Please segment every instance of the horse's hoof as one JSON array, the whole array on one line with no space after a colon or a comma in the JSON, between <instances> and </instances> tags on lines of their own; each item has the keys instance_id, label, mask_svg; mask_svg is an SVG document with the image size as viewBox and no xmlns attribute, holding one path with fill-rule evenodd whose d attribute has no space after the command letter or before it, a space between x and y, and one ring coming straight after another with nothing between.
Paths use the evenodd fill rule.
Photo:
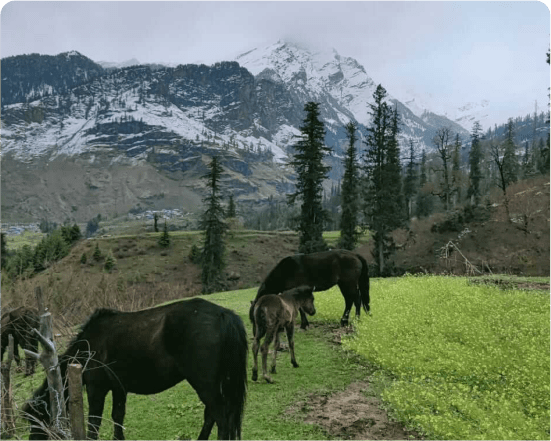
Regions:
<instances>
[{"instance_id":1,"label":"horse's hoof","mask_svg":"<svg viewBox=\"0 0 551 441\"><path fill-rule=\"evenodd\" d=\"M267 376L264 376L265 381L270 384L273 384L274 382L271 377Z\"/></svg>"},{"instance_id":2,"label":"horse's hoof","mask_svg":"<svg viewBox=\"0 0 551 441\"><path fill-rule=\"evenodd\" d=\"M271 371L272 374L276 374L277 373L276 370L276 366L272 366Z\"/></svg>"},{"instance_id":3,"label":"horse's hoof","mask_svg":"<svg viewBox=\"0 0 551 441\"><path fill-rule=\"evenodd\" d=\"M298 368L299 366L299 364L295 362L292 362L292 364L294 368Z\"/></svg>"},{"instance_id":4,"label":"horse's hoof","mask_svg":"<svg viewBox=\"0 0 551 441\"><path fill-rule=\"evenodd\" d=\"M252 379L253 381L257 381L258 376L257 372L253 371L252 375Z\"/></svg>"},{"instance_id":5,"label":"horse's hoof","mask_svg":"<svg viewBox=\"0 0 551 441\"><path fill-rule=\"evenodd\" d=\"M341 327L345 327L348 326L348 321L346 320L341 320Z\"/></svg>"}]
</instances>

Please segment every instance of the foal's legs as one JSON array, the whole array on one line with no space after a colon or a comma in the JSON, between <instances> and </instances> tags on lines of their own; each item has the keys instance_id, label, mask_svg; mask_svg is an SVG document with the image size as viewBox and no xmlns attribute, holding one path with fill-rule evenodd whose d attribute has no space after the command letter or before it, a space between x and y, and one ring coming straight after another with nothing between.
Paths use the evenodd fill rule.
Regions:
<instances>
[{"instance_id":1,"label":"foal's legs","mask_svg":"<svg viewBox=\"0 0 551 441\"><path fill-rule=\"evenodd\" d=\"M265 338L261 348L262 358L263 378L269 383L273 383L273 381L267 372L267 358L269 350L269 346L274 338L274 334L277 334L277 324L274 330L273 327L267 330Z\"/></svg>"},{"instance_id":2,"label":"foal's legs","mask_svg":"<svg viewBox=\"0 0 551 441\"><path fill-rule=\"evenodd\" d=\"M125 415L125 411L127 394L121 389L114 389L112 392L113 403L112 410L112 418L114 422L114 440L124 440L123 427L123 423Z\"/></svg>"},{"instance_id":3,"label":"foal's legs","mask_svg":"<svg viewBox=\"0 0 551 441\"><path fill-rule=\"evenodd\" d=\"M280 333L278 330L275 335L275 339L273 351L273 357L271 369L271 373L274 374L276 373L276 359L280 344Z\"/></svg>"},{"instance_id":4,"label":"foal's legs","mask_svg":"<svg viewBox=\"0 0 551 441\"><path fill-rule=\"evenodd\" d=\"M294 324L295 323L291 322L285 326L288 342L289 348L291 356L291 362L294 368L300 367L296 361L294 350Z\"/></svg>"},{"instance_id":5,"label":"foal's legs","mask_svg":"<svg viewBox=\"0 0 551 441\"><path fill-rule=\"evenodd\" d=\"M258 377L258 368L257 359L260 342L260 340L265 334L265 329L258 327L256 328L258 334L254 336L254 339L252 347L253 354L253 358L252 381L256 381Z\"/></svg>"},{"instance_id":6,"label":"foal's legs","mask_svg":"<svg viewBox=\"0 0 551 441\"><path fill-rule=\"evenodd\" d=\"M302 309L303 308L299 308L299 311L301 319L301 329L305 330L308 328L309 324L307 317L305 313Z\"/></svg>"},{"instance_id":7,"label":"foal's legs","mask_svg":"<svg viewBox=\"0 0 551 441\"><path fill-rule=\"evenodd\" d=\"M87 384L88 402L89 406L88 429L88 439L97 439L102 420L102 416L103 412L105 399L108 392L108 389L99 388L95 386L90 388Z\"/></svg>"}]
</instances>

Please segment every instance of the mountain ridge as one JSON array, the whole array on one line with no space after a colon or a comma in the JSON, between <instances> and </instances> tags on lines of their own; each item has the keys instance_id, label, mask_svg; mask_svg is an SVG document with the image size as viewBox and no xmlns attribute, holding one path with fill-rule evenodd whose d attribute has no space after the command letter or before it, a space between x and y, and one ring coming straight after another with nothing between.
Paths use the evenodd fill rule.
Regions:
<instances>
[{"instance_id":1,"label":"mountain ridge","mask_svg":"<svg viewBox=\"0 0 551 441\"><path fill-rule=\"evenodd\" d=\"M303 107L306 101L319 101L322 118L326 126L326 142L334 154L326 159L331 168L327 187L342 177L342 156L347 143L343 125L353 119L359 122L359 138L363 138L367 122L367 106L375 86L363 67L354 59L341 56L334 50L312 53L279 41L269 51L256 49L239 57L240 61L221 61L210 66L189 64L170 67L143 65L106 69L76 51L43 59L36 54L7 58L8 72L2 75L2 164L17 169L27 167L48 177L48 181L30 181L26 189L24 180L12 185L7 177L10 171L2 174L4 214L15 220L22 215L40 219L44 216L56 216L58 221L69 219L88 220L93 212L125 212L138 206L162 208L162 204L186 204L187 197L178 198L178 188L186 186L200 200L205 191L200 179L212 154L223 155L224 193L235 192L238 202L253 204L293 190L295 173L286 165L304 116ZM419 148L429 148L435 132L444 122L468 138L468 131L444 118L427 115L422 119L396 99L388 97L402 117L402 143L414 138ZM49 162L59 163L64 157L73 175L111 168L119 171L106 177L104 185L87 184L80 188L77 200L72 202L71 186L55 185L55 176L46 172ZM139 183L139 178L125 168L137 166L155 170L166 197L153 198ZM129 196L110 207L106 197L98 197L100 190L112 195L108 187L117 183L126 172L129 181L124 187ZM33 185L40 185L42 204L32 203ZM52 196L48 197L42 189L49 185ZM141 190L130 196L133 183ZM56 72L59 82L50 84ZM39 70L30 71L31 66L42 66Z\"/></svg>"}]
</instances>

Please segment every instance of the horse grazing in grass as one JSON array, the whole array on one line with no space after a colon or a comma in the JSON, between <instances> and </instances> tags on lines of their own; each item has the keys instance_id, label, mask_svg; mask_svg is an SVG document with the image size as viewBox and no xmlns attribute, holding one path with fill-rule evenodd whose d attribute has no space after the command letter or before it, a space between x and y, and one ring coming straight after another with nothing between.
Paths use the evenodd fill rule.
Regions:
<instances>
[{"instance_id":1,"label":"horse grazing in grass","mask_svg":"<svg viewBox=\"0 0 551 441\"><path fill-rule=\"evenodd\" d=\"M367 262L363 257L350 251L340 249L315 253L294 255L283 258L270 272L262 283L252 304L249 313L249 317L253 326L253 333L255 328L253 313L254 305L262 296L269 294L275 294L302 285L314 286L314 291L325 291L337 284L345 300L345 308L341 321L342 326L348 325L350 311L354 303L356 310L356 316L360 315L361 306L369 314L369 279ZM308 321L304 312L300 310L301 320L301 329L307 329Z\"/></svg>"},{"instance_id":2,"label":"horse grazing in grass","mask_svg":"<svg viewBox=\"0 0 551 441\"><path fill-rule=\"evenodd\" d=\"M204 422L198 439L208 439L215 422L218 427L218 439L240 439L242 419L246 395L248 343L242 320L233 311L198 298L135 312L123 312L107 309L99 309L94 312L60 359L60 365L63 381L66 377L68 364L76 359L84 366L82 379L87 391L89 407L88 439L97 439L107 393L111 390L113 399L112 416L114 423L114 439L124 439L123 430L127 393L155 394L163 391L186 379L195 390L205 406ZM37 421L50 425L48 385L45 381L23 408L26 417L31 423L30 439L48 439L45 430ZM66 399L69 392L65 389Z\"/></svg>"},{"instance_id":3,"label":"horse grazing in grass","mask_svg":"<svg viewBox=\"0 0 551 441\"><path fill-rule=\"evenodd\" d=\"M263 377L269 384L274 382L267 373L267 357L270 343L275 339L271 373L276 373L276 358L280 343L279 334L285 329L287 335L292 364L295 368L299 366L296 361L294 350L294 322L299 308L310 315L315 315L313 291L312 287L304 286L285 291L279 295L266 295L259 299L254 306L253 313L256 325L253 345L254 363L252 375L253 382L257 380L258 374L257 356L261 338L265 337L261 348L262 354Z\"/></svg>"},{"instance_id":4,"label":"horse grazing in grass","mask_svg":"<svg viewBox=\"0 0 551 441\"><path fill-rule=\"evenodd\" d=\"M37 310L21 306L2 315L0 323L1 341L1 352L0 359L2 359L9 343L8 335L12 334L14 341L14 357L17 365L20 365L20 360L18 347L20 346L24 349L30 350L36 353L38 350L38 339L31 329L39 327L39 320ZM34 374L35 370L36 360L26 356L25 363L25 377Z\"/></svg>"}]
</instances>

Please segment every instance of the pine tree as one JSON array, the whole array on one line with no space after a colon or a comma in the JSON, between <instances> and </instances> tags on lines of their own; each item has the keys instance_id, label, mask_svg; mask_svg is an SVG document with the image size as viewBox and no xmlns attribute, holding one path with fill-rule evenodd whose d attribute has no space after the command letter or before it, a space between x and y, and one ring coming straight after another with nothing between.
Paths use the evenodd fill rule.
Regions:
<instances>
[{"instance_id":1,"label":"pine tree","mask_svg":"<svg viewBox=\"0 0 551 441\"><path fill-rule=\"evenodd\" d=\"M236 209L233 197L233 195L231 195L230 194L229 199L227 214L227 218L235 218L236 216Z\"/></svg>"},{"instance_id":2,"label":"pine tree","mask_svg":"<svg viewBox=\"0 0 551 441\"><path fill-rule=\"evenodd\" d=\"M413 211L412 207L413 205L413 198L417 191L417 183L416 162L414 145L414 141L410 137L409 144L409 153L408 162L406 168L406 173L404 181L405 210L407 219L411 218Z\"/></svg>"},{"instance_id":3,"label":"pine tree","mask_svg":"<svg viewBox=\"0 0 551 441\"><path fill-rule=\"evenodd\" d=\"M96 241L96 245L94 250L93 257L94 260L99 262L102 258L102 254L99 248L99 245Z\"/></svg>"},{"instance_id":4,"label":"pine tree","mask_svg":"<svg viewBox=\"0 0 551 441\"><path fill-rule=\"evenodd\" d=\"M165 248L169 247L170 243L170 238L167 225L166 220L165 221L163 231L158 241L159 246L163 248Z\"/></svg>"},{"instance_id":5,"label":"pine tree","mask_svg":"<svg viewBox=\"0 0 551 441\"><path fill-rule=\"evenodd\" d=\"M469 164L470 168L469 175L469 187L467 195L471 201L471 205L479 205L481 201L481 185L482 175L480 167L481 165L482 155L481 136L482 128L478 120L474 122L471 134L471 150L469 154Z\"/></svg>"},{"instance_id":6,"label":"pine tree","mask_svg":"<svg viewBox=\"0 0 551 441\"><path fill-rule=\"evenodd\" d=\"M544 143L543 138L540 138L539 145L538 145L536 161L537 167L538 172L543 175L549 174L550 168L549 142L549 132L548 137L546 143Z\"/></svg>"},{"instance_id":7,"label":"pine tree","mask_svg":"<svg viewBox=\"0 0 551 441\"><path fill-rule=\"evenodd\" d=\"M420 165L419 172L419 190L417 194L416 201L416 216L420 218L429 216L433 210L433 199L431 194L427 191L424 188L428 181L427 172L427 167L426 163L427 161L426 152L423 148Z\"/></svg>"},{"instance_id":8,"label":"pine tree","mask_svg":"<svg viewBox=\"0 0 551 441\"><path fill-rule=\"evenodd\" d=\"M454 204L453 202L454 208L457 203L461 201L462 197L462 191L463 179L461 169L461 163L460 156L461 148L462 144L458 134L456 134L455 142L454 144L452 156L452 191L455 195Z\"/></svg>"},{"instance_id":9,"label":"pine tree","mask_svg":"<svg viewBox=\"0 0 551 441\"><path fill-rule=\"evenodd\" d=\"M518 172L519 166L518 161L516 155L516 147L514 141L514 123L512 118L509 118L506 128L506 132L504 144L503 169L504 178L507 182L507 186L517 181L518 177Z\"/></svg>"},{"instance_id":10,"label":"pine tree","mask_svg":"<svg viewBox=\"0 0 551 441\"><path fill-rule=\"evenodd\" d=\"M113 267L114 269L115 263L116 265L116 260L113 255L112 252L109 252L106 257L105 260L104 265L104 269L109 272L110 272Z\"/></svg>"},{"instance_id":11,"label":"pine tree","mask_svg":"<svg viewBox=\"0 0 551 441\"><path fill-rule=\"evenodd\" d=\"M322 251L328 248L323 238L323 226L328 216L322 206L323 190L322 184L330 168L323 165L322 161L325 154L330 153L330 149L324 145L325 132L324 125L320 120L319 103L307 102L304 108L306 116L300 129L301 135L299 140L294 147L296 151L294 158L290 163L295 169L297 175L296 192L288 196L288 204L294 204L297 198L301 198L302 202L297 229L299 233L299 253L309 253Z\"/></svg>"},{"instance_id":12,"label":"pine tree","mask_svg":"<svg viewBox=\"0 0 551 441\"><path fill-rule=\"evenodd\" d=\"M385 101L387 94L385 89L379 84L373 96L375 104L369 104L372 123L367 130L366 144L367 148L364 158L364 164L365 178L363 186L365 204L364 208L365 218L373 237L374 246L373 255L380 275L388 274L392 268L390 259L396 247L390 234L395 229L403 226L405 222L403 206L404 206L401 188L401 173L399 159L399 149L397 137L399 124L397 109L393 112Z\"/></svg>"},{"instance_id":13,"label":"pine tree","mask_svg":"<svg viewBox=\"0 0 551 441\"><path fill-rule=\"evenodd\" d=\"M222 168L216 155L210 163L210 171L202 177L207 181L208 194L203 200L207 207L200 222L200 227L204 232L204 243L201 256L203 292L208 293L222 288L222 272L225 265L225 245L224 238L227 226L224 220L224 210L221 204L221 200L219 183L222 172Z\"/></svg>"},{"instance_id":14,"label":"pine tree","mask_svg":"<svg viewBox=\"0 0 551 441\"><path fill-rule=\"evenodd\" d=\"M359 237L358 226L358 173L357 152L355 147L357 126L354 122L350 122L345 127L346 132L349 144L344 161L344 173L342 187L342 194L341 205L342 209L341 220L341 236L339 246L344 249L353 250L356 246Z\"/></svg>"},{"instance_id":15,"label":"pine tree","mask_svg":"<svg viewBox=\"0 0 551 441\"><path fill-rule=\"evenodd\" d=\"M158 228L158 214L156 213L154 213L154 232L158 232L159 231Z\"/></svg>"}]
</instances>

